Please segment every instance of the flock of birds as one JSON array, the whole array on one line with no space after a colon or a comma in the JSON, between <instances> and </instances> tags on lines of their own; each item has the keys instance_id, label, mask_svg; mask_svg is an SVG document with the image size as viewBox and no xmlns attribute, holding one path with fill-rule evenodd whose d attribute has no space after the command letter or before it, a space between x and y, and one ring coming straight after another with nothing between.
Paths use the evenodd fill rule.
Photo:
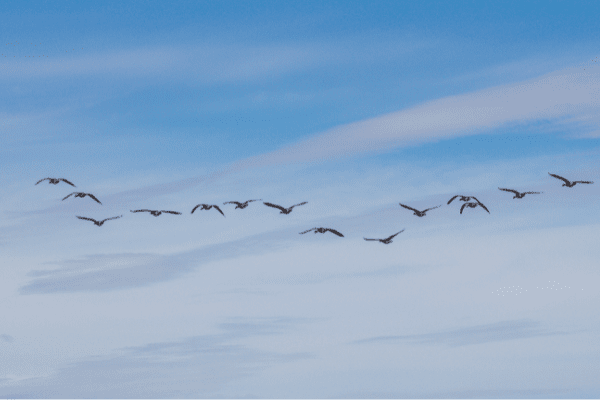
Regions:
<instances>
[{"instance_id":1,"label":"flock of birds","mask_svg":"<svg viewBox=\"0 0 600 400\"><path fill-rule=\"evenodd\" d=\"M479 207L483 208L486 212L490 213L487 207L474 196L455 195L447 202L448 206L454 200L458 198L463 204L460 209L460 215L465 208L474 208ZM280 214L286 215L291 213L294 207L301 206L308 203L305 201L286 208L269 202L263 202L264 205L280 210ZM159 210L140 209L138 210L130 210L131 213L148 212L151 216L157 217L164 213L168 214L181 215L182 213L177 211ZM577 184L593 184L593 181L571 181L558 175L549 173L549 175L564 182L562 186L571 188ZM312 231L316 234L330 232L340 237L345 237L342 233L332 228L316 227L299 233L304 234ZM529 194L540 194L544 192L534 192L530 191L524 192L506 188L498 188L499 190L515 194L512 199L520 199ZM399 203L401 207L413 211L413 215L420 217L424 217L428 211L441 207L440 205L422 210L418 210L405 204ZM195 206L191 211L192 215L197 209L204 210L209 210L213 208L225 217L225 215L219 206L214 204L204 204L202 203ZM83 198L88 196L93 200L102 205L99 199L91 193L77 192L73 192L62 199L63 201L72 196L75 198ZM262 201L262 199L254 199L243 202L229 201L222 204L236 204L235 209L242 209L247 208L250 202ZM101 226L107 221L121 218L121 215L98 221L92 218L76 216L79 219L93 222L97 226ZM47 180L52 184L56 185L62 181L67 184L76 187L73 183L63 178L45 178L38 181L35 185ZM393 238L404 231L404 229L386 238L382 239L363 238L366 241L378 241L385 244L390 244Z\"/></svg>"}]
</instances>

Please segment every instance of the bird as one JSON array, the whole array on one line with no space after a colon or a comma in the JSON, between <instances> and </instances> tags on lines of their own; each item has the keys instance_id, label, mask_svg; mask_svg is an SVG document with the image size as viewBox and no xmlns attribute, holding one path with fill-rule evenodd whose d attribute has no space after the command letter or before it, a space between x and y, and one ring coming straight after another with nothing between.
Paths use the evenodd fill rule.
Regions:
<instances>
[{"instance_id":1,"label":"bird","mask_svg":"<svg viewBox=\"0 0 600 400\"><path fill-rule=\"evenodd\" d=\"M227 204L236 204L235 210L236 209L243 209L247 207L249 202L260 201L262 201L262 199L257 199L259 200L248 200L242 203L240 202L235 201L231 201L223 203L224 205Z\"/></svg>"},{"instance_id":2,"label":"bird","mask_svg":"<svg viewBox=\"0 0 600 400\"><path fill-rule=\"evenodd\" d=\"M305 231L300 233L300 234L304 234L306 233L314 230L314 233L324 233L328 231L333 233L340 237L344 237L344 235L337 231L333 229L329 228L322 228L324 227L316 228L317 227Z\"/></svg>"},{"instance_id":3,"label":"bird","mask_svg":"<svg viewBox=\"0 0 600 400\"><path fill-rule=\"evenodd\" d=\"M160 210L161 211L155 210L142 209L140 210L129 210L133 213L142 212L150 212L150 214L156 217L157 217L163 213L168 213L177 215L181 215L181 212L172 211Z\"/></svg>"},{"instance_id":4,"label":"bird","mask_svg":"<svg viewBox=\"0 0 600 400\"><path fill-rule=\"evenodd\" d=\"M103 204L92 194L80 192L73 192L62 199L63 201L69 197L74 194L75 196L73 197L78 197L82 198L86 196L88 196L100 204Z\"/></svg>"},{"instance_id":5,"label":"bird","mask_svg":"<svg viewBox=\"0 0 600 400\"><path fill-rule=\"evenodd\" d=\"M62 181L74 187L76 187L74 184L67 180L63 178L45 178L40 180L34 185L36 185L45 180L49 180L49 184L53 184L55 185Z\"/></svg>"},{"instance_id":6,"label":"bird","mask_svg":"<svg viewBox=\"0 0 600 400\"><path fill-rule=\"evenodd\" d=\"M394 234L387 238L383 239L372 239L364 238L364 240L369 241L379 241L385 244L388 244L392 242L392 239L400 233L404 231L405 229L402 230Z\"/></svg>"},{"instance_id":7,"label":"bird","mask_svg":"<svg viewBox=\"0 0 600 400\"><path fill-rule=\"evenodd\" d=\"M474 208L478 206L480 206L486 210L489 214L489 211L483 204L479 202L475 203L471 202L467 202L463 204L460 210L460 213L461 215L465 207Z\"/></svg>"},{"instance_id":8,"label":"bird","mask_svg":"<svg viewBox=\"0 0 600 400\"><path fill-rule=\"evenodd\" d=\"M564 178L554 174L549 173L549 175L556 178L561 180L565 182L562 186L571 187L578 183L589 184L593 184L593 182L591 181L574 181L572 182Z\"/></svg>"},{"instance_id":9,"label":"bird","mask_svg":"<svg viewBox=\"0 0 600 400\"><path fill-rule=\"evenodd\" d=\"M518 199L522 198L527 194L539 194L543 192L519 192L515 190L503 188L498 188L498 189L503 191L510 192L514 193L515 195L513 198L513 199L518 198Z\"/></svg>"},{"instance_id":10,"label":"bird","mask_svg":"<svg viewBox=\"0 0 600 400\"><path fill-rule=\"evenodd\" d=\"M123 215L109 218L99 221L98 221L94 219L85 217L77 216L75 216L79 219L92 221L97 226L102 226L104 222L109 220L121 218L122 216Z\"/></svg>"},{"instance_id":11,"label":"bird","mask_svg":"<svg viewBox=\"0 0 600 400\"><path fill-rule=\"evenodd\" d=\"M221 210L217 205L199 204L192 209L191 213L193 214L193 213L198 207L202 206L201 210L209 210L212 208L214 208L219 212L225 217L224 213Z\"/></svg>"},{"instance_id":12,"label":"bird","mask_svg":"<svg viewBox=\"0 0 600 400\"><path fill-rule=\"evenodd\" d=\"M435 207L426 209L422 211L417 210L411 207L405 205L401 203L399 203L401 206L407 209L414 211L414 213L413 214L419 217L422 217L426 215L425 213L430 210L440 207L440 206Z\"/></svg>"},{"instance_id":13,"label":"bird","mask_svg":"<svg viewBox=\"0 0 600 400\"><path fill-rule=\"evenodd\" d=\"M267 206L279 209L281 214L286 214L286 215L290 213L294 207L302 205L307 204L306 200L305 202L300 203L287 208L270 203L266 202L263 202L263 204L267 205Z\"/></svg>"},{"instance_id":14,"label":"bird","mask_svg":"<svg viewBox=\"0 0 600 400\"><path fill-rule=\"evenodd\" d=\"M454 196L449 200L447 204L449 204L455 199L458 197L460 197L460 201L470 201L471 199L475 199L478 203L479 201L473 196L467 196L461 195L457 195L455 196Z\"/></svg>"}]
</instances>

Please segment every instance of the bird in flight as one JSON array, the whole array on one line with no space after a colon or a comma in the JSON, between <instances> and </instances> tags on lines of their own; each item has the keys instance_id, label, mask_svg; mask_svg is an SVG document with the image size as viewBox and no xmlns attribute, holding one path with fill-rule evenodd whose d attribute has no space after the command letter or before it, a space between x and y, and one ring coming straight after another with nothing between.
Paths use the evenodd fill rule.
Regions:
<instances>
[{"instance_id":1,"label":"bird in flight","mask_svg":"<svg viewBox=\"0 0 600 400\"><path fill-rule=\"evenodd\" d=\"M150 212L150 214L156 217L157 217L163 213L168 213L177 215L181 215L181 212L172 211L160 210L154 210L143 209L139 210L129 210L133 213L142 212Z\"/></svg>"},{"instance_id":2,"label":"bird in flight","mask_svg":"<svg viewBox=\"0 0 600 400\"><path fill-rule=\"evenodd\" d=\"M498 189L503 191L510 192L514 193L515 195L513 198L513 199L517 198L518 199L522 198L527 194L539 194L543 192L519 192L515 190L503 188L498 188Z\"/></svg>"},{"instance_id":3,"label":"bird in flight","mask_svg":"<svg viewBox=\"0 0 600 400\"><path fill-rule=\"evenodd\" d=\"M578 183L589 184L593 184L593 182L591 181L574 181L572 182L564 178L554 174L550 174L549 172L549 175L556 178L561 180L565 182L562 186L571 187Z\"/></svg>"},{"instance_id":4,"label":"bird in flight","mask_svg":"<svg viewBox=\"0 0 600 400\"><path fill-rule=\"evenodd\" d=\"M465 207L474 208L478 206L480 206L486 210L489 214L489 211L483 204L479 202L475 203L471 202L467 202L463 204L460 210L460 214L462 214Z\"/></svg>"},{"instance_id":5,"label":"bird in flight","mask_svg":"<svg viewBox=\"0 0 600 400\"><path fill-rule=\"evenodd\" d=\"M289 214L292 210L294 207L302 205L307 204L307 202L303 202L292 206L288 208L285 208L281 206L266 202L263 202L263 204L267 205L267 206L279 209L281 214Z\"/></svg>"},{"instance_id":6,"label":"bird in flight","mask_svg":"<svg viewBox=\"0 0 600 400\"><path fill-rule=\"evenodd\" d=\"M243 209L247 207L250 201L251 202L258 201L262 201L262 199L257 199L259 200L248 200L242 203L240 202L235 201L231 201L223 203L224 205L227 204L236 204L235 210L236 209Z\"/></svg>"},{"instance_id":7,"label":"bird in flight","mask_svg":"<svg viewBox=\"0 0 600 400\"><path fill-rule=\"evenodd\" d=\"M449 204L455 199L458 197L460 197L460 201L464 201L466 202L471 200L472 199L477 200L475 201L480 202L473 196L467 196L461 195L457 195L455 196L454 196L449 200L447 204Z\"/></svg>"},{"instance_id":8,"label":"bird in flight","mask_svg":"<svg viewBox=\"0 0 600 400\"><path fill-rule=\"evenodd\" d=\"M201 210L209 210L212 208L214 208L219 212L225 217L224 213L221 210L217 205L199 204L192 209L191 213L193 214L196 209L201 206L202 206Z\"/></svg>"},{"instance_id":9,"label":"bird in flight","mask_svg":"<svg viewBox=\"0 0 600 400\"><path fill-rule=\"evenodd\" d=\"M92 194L80 192L73 192L62 199L63 201L69 197L74 194L75 196L73 197L78 197L82 198L86 196L88 196L100 204L103 204Z\"/></svg>"},{"instance_id":10,"label":"bird in flight","mask_svg":"<svg viewBox=\"0 0 600 400\"><path fill-rule=\"evenodd\" d=\"M63 178L45 178L43 179L42 179L35 184L36 185L45 180L49 180L49 184L53 184L55 185L62 181L74 187L76 187L74 184L67 180Z\"/></svg>"},{"instance_id":11,"label":"bird in flight","mask_svg":"<svg viewBox=\"0 0 600 400\"><path fill-rule=\"evenodd\" d=\"M321 227L319 228L313 228L306 231L300 233L300 234L304 234L308 232L313 231L316 233L324 233L328 231L333 233L340 237L344 237L344 235L339 232L335 230L330 228L325 228Z\"/></svg>"},{"instance_id":12,"label":"bird in flight","mask_svg":"<svg viewBox=\"0 0 600 400\"><path fill-rule=\"evenodd\" d=\"M387 238L383 239L372 239L364 238L364 240L369 241L379 241L385 244L387 244L391 243L393 238L399 234L404 231L404 229L394 234Z\"/></svg>"},{"instance_id":13,"label":"bird in flight","mask_svg":"<svg viewBox=\"0 0 600 400\"><path fill-rule=\"evenodd\" d=\"M123 215L109 218L99 221L98 221L94 219L85 217L77 216L75 216L79 219L91 221L97 226L102 226L105 221L121 218L122 216Z\"/></svg>"},{"instance_id":14,"label":"bird in flight","mask_svg":"<svg viewBox=\"0 0 600 400\"><path fill-rule=\"evenodd\" d=\"M405 205L401 203L399 203L401 206L407 209L414 211L414 213L413 214L419 217L421 217L425 216L427 211L440 207L440 206L435 207L426 209L422 211L417 210L411 207Z\"/></svg>"}]
</instances>

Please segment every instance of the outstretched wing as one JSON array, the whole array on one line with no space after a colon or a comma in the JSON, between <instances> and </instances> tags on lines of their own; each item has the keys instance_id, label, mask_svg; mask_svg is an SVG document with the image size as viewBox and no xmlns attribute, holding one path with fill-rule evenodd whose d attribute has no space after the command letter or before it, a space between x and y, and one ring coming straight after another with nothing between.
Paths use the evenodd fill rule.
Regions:
<instances>
[{"instance_id":1,"label":"outstretched wing","mask_svg":"<svg viewBox=\"0 0 600 400\"><path fill-rule=\"evenodd\" d=\"M224 213L222 212L220 208L216 205L212 205L212 207L213 207L218 211L225 217Z\"/></svg>"},{"instance_id":2,"label":"outstretched wing","mask_svg":"<svg viewBox=\"0 0 600 400\"><path fill-rule=\"evenodd\" d=\"M121 216L111 217L112 218L107 218L101 221L101 223L102 223L109 220L117 219L122 217L122 214Z\"/></svg>"},{"instance_id":3,"label":"outstretched wing","mask_svg":"<svg viewBox=\"0 0 600 400\"><path fill-rule=\"evenodd\" d=\"M145 209L141 209L139 210L129 210L133 213L142 212L151 212L151 210Z\"/></svg>"},{"instance_id":4,"label":"outstretched wing","mask_svg":"<svg viewBox=\"0 0 600 400\"><path fill-rule=\"evenodd\" d=\"M502 188L497 188L500 190L508 192L511 192L517 195L521 194L518 191L510 189Z\"/></svg>"},{"instance_id":5,"label":"outstretched wing","mask_svg":"<svg viewBox=\"0 0 600 400\"><path fill-rule=\"evenodd\" d=\"M306 204L308 203L306 201L292 206L288 208L290 209L289 210L293 209L294 207L299 206Z\"/></svg>"},{"instance_id":6,"label":"outstretched wing","mask_svg":"<svg viewBox=\"0 0 600 400\"><path fill-rule=\"evenodd\" d=\"M480 202L477 203L483 208L489 213L490 213L488 209Z\"/></svg>"},{"instance_id":7,"label":"outstretched wing","mask_svg":"<svg viewBox=\"0 0 600 400\"><path fill-rule=\"evenodd\" d=\"M471 203L464 203L461 208L460 210L460 214L462 214L464 209L468 204L473 204Z\"/></svg>"},{"instance_id":8,"label":"outstretched wing","mask_svg":"<svg viewBox=\"0 0 600 400\"><path fill-rule=\"evenodd\" d=\"M95 223L97 223L99 222L95 220L90 218L78 216L75 216L79 219L91 221Z\"/></svg>"},{"instance_id":9,"label":"outstretched wing","mask_svg":"<svg viewBox=\"0 0 600 400\"><path fill-rule=\"evenodd\" d=\"M74 187L77 187L69 181L63 178L60 178L60 180Z\"/></svg>"},{"instance_id":10,"label":"outstretched wing","mask_svg":"<svg viewBox=\"0 0 600 400\"><path fill-rule=\"evenodd\" d=\"M202 205L203 204L199 204L197 205L192 209L191 213L193 214L196 209Z\"/></svg>"},{"instance_id":11,"label":"outstretched wing","mask_svg":"<svg viewBox=\"0 0 600 400\"><path fill-rule=\"evenodd\" d=\"M341 237L344 237L344 235L339 232L335 230L330 228L326 228L326 231L329 231Z\"/></svg>"},{"instance_id":12,"label":"outstretched wing","mask_svg":"<svg viewBox=\"0 0 600 400\"><path fill-rule=\"evenodd\" d=\"M394 234L389 237L385 239L386 241L392 239L400 233L402 233L405 229L402 230L398 232L399 233Z\"/></svg>"},{"instance_id":13,"label":"outstretched wing","mask_svg":"<svg viewBox=\"0 0 600 400\"><path fill-rule=\"evenodd\" d=\"M276 208L282 211L285 211L286 209L282 207L271 203L265 202L262 203L265 205L271 207Z\"/></svg>"},{"instance_id":14,"label":"outstretched wing","mask_svg":"<svg viewBox=\"0 0 600 400\"><path fill-rule=\"evenodd\" d=\"M399 203L401 206L405 208L416 212L420 212L420 211L413 208L405 205L401 203Z\"/></svg>"},{"instance_id":15,"label":"outstretched wing","mask_svg":"<svg viewBox=\"0 0 600 400\"><path fill-rule=\"evenodd\" d=\"M442 205L438 206L426 209L427 210L422 211L423 213L433 209L434 209L438 208Z\"/></svg>"},{"instance_id":16,"label":"outstretched wing","mask_svg":"<svg viewBox=\"0 0 600 400\"><path fill-rule=\"evenodd\" d=\"M310 229L300 233L298 234L304 234L306 233L314 230L318 228L313 228L311 229Z\"/></svg>"},{"instance_id":17,"label":"outstretched wing","mask_svg":"<svg viewBox=\"0 0 600 400\"><path fill-rule=\"evenodd\" d=\"M92 194L86 194L100 204L103 204Z\"/></svg>"},{"instance_id":18,"label":"outstretched wing","mask_svg":"<svg viewBox=\"0 0 600 400\"><path fill-rule=\"evenodd\" d=\"M575 181L572 183L580 183L589 184L593 184L593 182L591 181Z\"/></svg>"},{"instance_id":19,"label":"outstretched wing","mask_svg":"<svg viewBox=\"0 0 600 400\"><path fill-rule=\"evenodd\" d=\"M571 184L569 183L571 182L566 179L557 175L549 173L550 176L554 177L563 181L568 184Z\"/></svg>"},{"instance_id":20,"label":"outstretched wing","mask_svg":"<svg viewBox=\"0 0 600 400\"><path fill-rule=\"evenodd\" d=\"M72 195L78 193L76 192L72 192L72 193L68 195L62 199L63 201Z\"/></svg>"},{"instance_id":21,"label":"outstretched wing","mask_svg":"<svg viewBox=\"0 0 600 400\"><path fill-rule=\"evenodd\" d=\"M522 194L539 194L544 192L525 192Z\"/></svg>"},{"instance_id":22,"label":"outstretched wing","mask_svg":"<svg viewBox=\"0 0 600 400\"><path fill-rule=\"evenodd\" d=\"M458 197L462 197L461 195L457 195L455 196L454 196L449 200L447 204L449 204L455 199Z\"/></svg>"},{"instance_id":23,"label":"outstretched wing","mask_svg":"<svg viewBox=\"0 0 600 400\"><path fill-rule=\"evenodd\" d=\"M262 201L262 199L255 199L253 200L248 200L247 202Z\"/></svg>"},{"instance_id":24,"label":"outstretched wing","mask_svg":"<svg viewBox=\"0 0 600 400\"><path fill-rule=\"evenodd\" d=\"M242 204L242 203L235 201L228 201L230 202L226 202L222 203L225 205L226 204L236 204L237 206L241 206Z\"/></svg>"},{"instance_id":25,"label":"outstretched wing","mask_svg":"<svg viewBox=\"0 0 600 400\"><path fill-rule=\"evenodd\" d=\"M381 239L372 239L364 238L364 240L369 241L378 241Z\"/></svg>"},{"instance_id":26,"label":"outstretched wing","mask_svg":"<svg viewBox=\"0 0 600 400\"><path fill-rule=\"evenodd\" d=\"M181 215L181 212L169 211L161 210L162 213L168 213L177 215Z\"/></svg>"},{"instance_id":27,"label":"outstretched wing","mask_svg":"<svg viewBox=\"0 0 600 400\"><path fill-rule=\"evenodd\" d=\"M51 178L45 178L40 180L34 185L36 185L43 181L48 179L48 180Z\"/></svg>"}]
</instances>

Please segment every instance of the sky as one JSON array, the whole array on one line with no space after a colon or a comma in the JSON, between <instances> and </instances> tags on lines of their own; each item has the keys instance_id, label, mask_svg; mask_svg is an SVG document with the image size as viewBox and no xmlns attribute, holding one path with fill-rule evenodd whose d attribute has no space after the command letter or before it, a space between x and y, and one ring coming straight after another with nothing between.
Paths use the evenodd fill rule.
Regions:
<instances>
[{"instance_id":1,"label":"sky","mask_svg":"<svg viewBox=\"0 0 600 400\"><path fill-rule=\"evenodd\" d=\"M524 1L489 2L305 1L141 2L7 1L0 11L0 168L3 184L0 188L0 398L598 398L600 394L599 249L600 225L600 33L598 2ZM592 183L568 187L549 174ZM289 207L306 201L285 215L264 202ZM224 215L213 209L192 211L197 204L217 205ZM300 233L318 227L334 229L344 237L328 232ZM499 188L535 192L520 198ZM253 200L243 210L225 202ZM100 226L76 216L100 220L117 216ZM92 193L99 200L75 197L72 192ZM154 216L139 209L178 211ZM399 204L428 212L422 218ZM363 239L384 239L397 233L388 244ZM68 179L53 186L46 178Z\"/></svg>"}]
</instances>

